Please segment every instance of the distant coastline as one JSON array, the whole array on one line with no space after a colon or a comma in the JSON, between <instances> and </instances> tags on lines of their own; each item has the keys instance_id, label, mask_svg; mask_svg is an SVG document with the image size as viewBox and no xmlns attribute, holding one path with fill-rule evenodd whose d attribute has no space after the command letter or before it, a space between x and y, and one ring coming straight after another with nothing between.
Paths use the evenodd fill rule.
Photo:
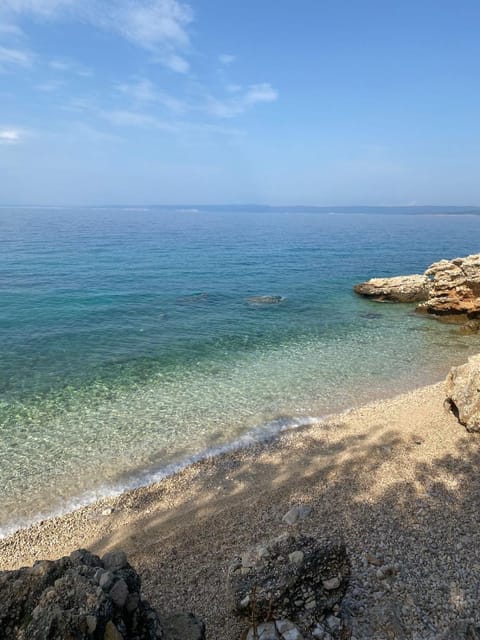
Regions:
<instances>
[{"instance_id":1,"label":"distant coastline","mask_svg":"<svg viewBox=\"0 0 480 640\"><path fill-rule=\"evenodd\" d=\"M385 205L350 205L346 206L324 205L267 205L254 203L250 204L208 204L186 203L164 204L140 204L136 203L126 204L25 204L0 204L0 210L7 209L56 210L70 209L75 210L112 210L140 212L154 210L184 214L197 214L206 212L223 213L298 213L396 215L480 215L480 206L438 205Z\"/></svg>"}]
</instances>

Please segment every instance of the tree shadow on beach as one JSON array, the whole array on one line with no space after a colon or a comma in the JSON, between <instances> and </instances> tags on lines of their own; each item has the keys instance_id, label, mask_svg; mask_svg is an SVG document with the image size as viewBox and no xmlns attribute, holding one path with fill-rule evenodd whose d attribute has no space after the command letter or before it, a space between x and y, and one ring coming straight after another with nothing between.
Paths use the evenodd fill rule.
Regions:
<instances>
[{"instance_id":1,"label":"tree shadow on beach","mask_svg":"<svg viewBox=\"0 0 480 640\"><path fill-rule=\"evenodd\" d=\"M369 425L358 431L350 418L284 434L273 442L198 463L156 485L124 494L116 501L113 513L104 518L94 540L85 535L85 545L100 555L113 547L123 548L142 577L145 594L159 611L192 610L207 622L208 638L238 639L242 628L229 612L225 592L226 573L230 559L248 547L287 531L297 531L326 540L345 540L352 562L352 578L348 596L350 614L365 638L440 638L446 624L471 617L480 623L476 607L480 593L480 532L477 521L480 510L480 435L467 433L452 414L445 414L438 391L430 422L424 423L403 407L400 418L370 409L363 418ZM309 504L313 514L293 527L283 523L282 516L296 503ZM394 568L387 578L378 576L381 566ZM78 532L71 538L73 546L84 546Z\"/></svg>"}]
</instances>

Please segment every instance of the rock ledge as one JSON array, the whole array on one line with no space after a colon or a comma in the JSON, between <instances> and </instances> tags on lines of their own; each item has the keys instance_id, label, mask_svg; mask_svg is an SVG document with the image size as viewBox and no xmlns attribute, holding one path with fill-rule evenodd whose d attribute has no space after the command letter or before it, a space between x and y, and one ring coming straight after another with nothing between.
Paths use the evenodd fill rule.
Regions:
<instances>
[{"instance_id":1,"label":"rock ledge","mask_svg":"<svg viewBox=\"0 0 480 640\"><path fill-rule=\"evenodd\" d=\"M466 257L440 261L433 264L421 275L400 276L389 278L377 278L355 285L354 291L358 294L380 302L418 302L417 311L421 313L432 315L444 321L458 324L465 323L465 332L477 332L480 327L480 254L474 254Z\"/></svg>"}]
</instances>

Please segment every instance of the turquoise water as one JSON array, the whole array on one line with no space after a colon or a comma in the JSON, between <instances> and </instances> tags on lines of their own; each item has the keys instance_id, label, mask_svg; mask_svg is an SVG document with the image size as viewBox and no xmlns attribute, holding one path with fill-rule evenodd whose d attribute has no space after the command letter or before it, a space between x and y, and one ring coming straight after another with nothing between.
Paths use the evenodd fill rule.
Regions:
<instances>
[{"instance_id":1,"label":"turquoise water","mask_svg":"<svg viewBox=\"0 0 480 640\"><path fill-rule=\"evenodd\" d=\"M460 336L455 328L413 315L411 306L379 305L354 296L352 284L373 276L421 272L434 260L479 252L480 216L329 215L305 211L252 212L202 209L190 211L161 208L129 209L4 209L0 210L0 487L0 535L41 517L157 478L205 451L217 450L365 402L443 378L450 366L480 349L480 338ZM283 302L273 305L250 304L247 298L259 295L283 295Z\"/></svg>"}]
</instances>

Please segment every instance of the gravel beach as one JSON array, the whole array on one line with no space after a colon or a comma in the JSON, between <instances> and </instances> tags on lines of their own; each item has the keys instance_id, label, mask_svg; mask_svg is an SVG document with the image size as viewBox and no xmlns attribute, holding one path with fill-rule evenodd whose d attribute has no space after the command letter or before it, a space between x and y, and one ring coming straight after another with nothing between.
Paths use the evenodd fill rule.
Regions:
<instances>
[{"instance_id":1,"label":"gravel beach","mask_svg":"<svg viewBox=\"0 0 480 640\"><path fill-rule=\"evenodd\" d=\"M285 433L271 443L204 460L163 481L35 525L0 541L0 569L13 569L44 558L56 558L82 546L98 554L117 548L123 549L143 580L143 591L158 611L191 610L207 623L207 639L237 640L244 629L228 611L225 592L226 572L230 559L250 546L291 530L333 541L345 540L352 562L352 576L345 603L355 638L427 640L454 637L451 626L470 620L480 625L478 603L480 584L480 532L477 519L480 512L479 434L469 434L444 406L443 382L330 417L326 422ZM300 503L312 508L311 514L289 526L282 519L288 509Z\"/></svg>"}]
</instances>

